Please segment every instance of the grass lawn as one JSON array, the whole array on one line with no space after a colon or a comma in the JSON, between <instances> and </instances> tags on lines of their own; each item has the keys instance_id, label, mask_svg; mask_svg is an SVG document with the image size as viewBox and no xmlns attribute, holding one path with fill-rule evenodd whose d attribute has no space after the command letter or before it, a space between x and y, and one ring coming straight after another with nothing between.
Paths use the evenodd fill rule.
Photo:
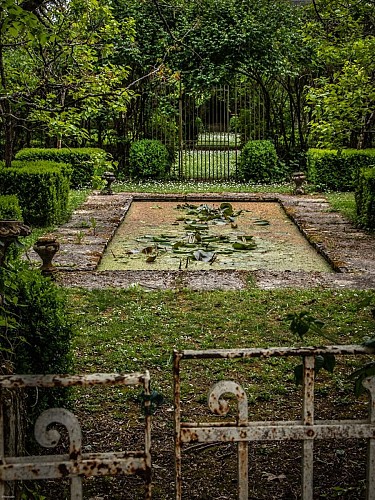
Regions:
<instances>
[{"instance_id":1,"label":"grass lawn","mask_svg":"<svg viewBox=\"0 0 375 500\"><path fill-rule=\"evenodd\" d=\"M324 194L330 203L333 211L338 211L342 213L346 218L353 222L357 221L356 220L356 212L355 197L354 192L333 192L329 193Z\"/></svg>"},{"instance_id":2,"label":"grass lawn","mask_svg":"<svg viewBox=\"0 0 375 500\"><path fill-rule=\"evenodd\" d=\"M78 373L151 370L152 386L160 404L154 407L153 428L154 498L173 499L173 402L172 353L174 349L192 349L258 347L361 343L375 334L375 325L372 313L375 302L375 291L283 290L265 291L257 290L194 292L185 289L147 292L137 286L126 290L69 291L71 316L76 326L74 345L74 371ZM183 419L197 421L210 418L206 400L210 385L221 380L234 380L240 383L248 395L250 420L292 420L300 418L302 402L301 388L295 384L293 371L300 359L272 359L265 360L219 360L184 361L182 375L182 401ZM104 439L106 446L121 447L122 439L133 439L125 431L136 430L140 415L141 393L115 388L104 391L101 387L88 397L81 389L76 390L75 406L89 438L94 435L98 444ZM233 444L206 448L187 447L183 468L187 486L186 498L235 498L236 459ZM251 448L254 499L298 498L300 449L298 444L256 443ZM355 397L352 382L348 377L363 359L338 358L333 373L322 371L317 375L315 398L315 415L317 419L366 418L367 396ZM336 478L327 475L324 463L334 463L339 473L340 488L351 493L347 498L363 498L365 445L339 442L315 447L317 498L334 498ZM303 340L290 332L287 314L305 311L325 323L324 336L307 334ZM277 482L266 482L264 472L288 478ZM117 488L118 480L113 482L111 498L123 498ZM92 495L100 483L89 482L87 486ZM139 490L134 492L125 498L141 498ZM103 422L110 426L110 431L102 429ZM344 466L336 462L346 456Z\"/></svg>"},{"instance_id":3,"label":"grass lawn","mask_svg":"<svg viewBox=\"0 0 375 500\"><path fill-rule=\"evenodd\" d=\"M155 384L170 398L171 357L173 349L193 349L315 345L332 343L343 344L362 343L366 337L375 335L375 322L370 312L375 302L375 291L285 290L264 291L255 289L236 291L221 291L199 292L180 290L147 292L137 287L124 290L69 291L71 311L76 327L76 334L74 342L75 360L75 372L114 371L131 371L148 368L154 372ZM330 340L321 336L307 335L303 341L289 330L288 313L296 313L305 311L326 323L324 331ZM290 382L293 378L291 372L281 378L277 376L267 380L270 387Z\"/></svg>"}]
</instances>

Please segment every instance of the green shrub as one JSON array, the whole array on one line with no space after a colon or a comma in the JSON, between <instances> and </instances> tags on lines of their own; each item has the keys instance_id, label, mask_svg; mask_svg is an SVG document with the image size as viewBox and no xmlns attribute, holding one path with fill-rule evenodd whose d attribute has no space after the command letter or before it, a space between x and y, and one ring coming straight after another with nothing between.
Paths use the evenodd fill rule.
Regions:
<instances>
[{"instance_id":1,"label":"green shrub","mask_svg":"<svg viewBox=\"0 0 375 500\"><path fill-rule=\"evenodd\" d=\"M272 142L267 140L254 140L246 143L241 153L239 169L239 175L245 181L249 181L255 183L270 183L280 181L283 176L283 168L279 165L276 151Z\"/></svg>"},{"instance_id":2,"label":"green shrub","mask_svg":"<svg viewBox=\"0 0 375 500\"><path fill-rule=\"evenodd\" d=\"M358 223L362 226L375 231L375 167L372 168L364 168L360 170L358 177L358 181L355 195L356 203L357 217Z\"/></svg>"},{"instance_id":3,"label":"green shrub","mask_svg":"<svg viewBox=\"0 0 375 500\"><path fill-rule=\"evenodd\" d=\"M15 195L5 195L0 197L0 220L22 220L22 213L17 196Z\"/></svg>"},{"instance_id":4,"label":"green shrub","mask_svg":"<svg viewBox=\"0 0 375 500\"><path fill-rule=\"evenodd\" d=\"M348 149L336 150L309 149L307 155L307 165L308 179L318 190L349 191L354 190L358 173L361 168L368 167L375 164L375 149L359 150Z\"/></svg>"},{"instance_id":5,"label":"green shrub","mask_svg":"<svg viewBox=\"0 0 375 500\"><path fill-rule=\"evenodd\" d=\"M60 222L65 217L68 202L69 188L69 178L65 175L69 170L69 166L64 164L49 162L24 162L23 165L19 164L15 167L5 168L7 167L0 168L0 194L8 195L13 194L17 196L21 207L25 223L30 225L42 227Z\"/></svg>"},{"instance_id":6,"label":"green shrub","mask_svg":"<svg viewBox=\"0 0 375 500\"><path fill-rule=\"evenodd\" d=\"M31 269L23 262L18 262L13 270L0 268L0 296L4 299L0 309L0 352L1 366L8 365L8 371L19 374L42 374L69 373L72 365L71 347L72 331L72 325L67 314L67 303L64 291L48 278L43 277L39 271ZM49 390L40 389L37 395L33 389L26 392L27 419L31 419L47 407L64 405L67 401L68 393L65 389Z\"/></svg>"},{"instance_id":7,"label":"green shrub","mask_svg":"<svg viewBox=\"0 0 375 500\"><path fill-rule=\"evenodd\" d=\"M152 114L151 118L146 126L145 138L154 140L158 140L165 145L168 151L169 159L169 168L174 163L178 147L178 128L176 124L176 119L174 115L165 115L159 110L155 110Z\"/></svg>"},{"instance_id":8,"label":"green shrub","mask_svg":"<svg viewBox=\"0 0 375 500\"><path fill-rule=\"evenodd\" d=\"M23 220L22 213L17 196L13 195L7 195L5 196L0 196L0 220ZM9 262L13 262L16 257L20 254L22 250L22 246L12 243L9 247L6 254L6 260Z\"/></svg>"},{"instance_id":9,"label":"green shrub","mask_svg":"<svg viewBox=\"0 0 375 500\"><path fill-rule=\"evenodd\" d=\"M97 148L74 148L70 149L66 148L61 149L53 148L48 149L28 148L18 152L15 160L34 161L44 160L67 164L71 165L73 170L71 178L71 187L78 188L85 186L89 186L94 175L100 175L107 169L107 154L104 150Z\"/></svg>"},{"instance_id":10,"label":"green shrub","mask_svg":"<svg viewBox=\"0 0 375 500\"><path fill-rule=\"evenodd\" d=\"M143 139L139 141L134 142L131 146L129 154L129 175L133 178L140 179L159 178L164 176L170 170L170 157L167 148L158 140Z\"/></svg>"}]
</instances>

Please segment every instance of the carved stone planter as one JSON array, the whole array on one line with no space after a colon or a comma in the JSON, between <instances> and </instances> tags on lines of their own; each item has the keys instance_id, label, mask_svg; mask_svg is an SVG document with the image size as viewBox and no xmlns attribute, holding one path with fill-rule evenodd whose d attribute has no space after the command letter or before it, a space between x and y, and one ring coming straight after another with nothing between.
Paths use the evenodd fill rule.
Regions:
<instances>
[{"instance_id":1,"label":"carved stone planter","mask_svg":"<svg viewBox=\"0 0 375 500\"><path fill-rule=\"evenodd\" d=\"M293 193L297 195L301 195L305 194L305 190L303 186L303 185L306 180L306 176L304 172L294 172L292 175L292 181L295 183L295 187Z\"/></svg>"},{"instance_id":2,"label":"carved stone planter","mask_svg":"<svg viewBox=\"0 0 375 500\"><path fill-rule=\"evenodd\" d=\"M57 271L56 267L52 264L52 260L55 255L59 249L60 245L56 238L51 236L39 237L33 247L34 250L39 256L42 259L43 263L40 268L43 275L47 276L51 276Z\"/></svg>"},{"instance_id":3,"label":"carved stone planter","mask_svg":"<svg viewBox=\"0 0 375 500\"><path fill-rule=\"evenodd\" d=\"M0 267L4 265L5 260L7 251L11 243L18 241L18 237L27 236L31 234L31 228L25 225L22 221L12 220L0 220Z\"/></svg>"},{"instance_id":4,"label":"carved stone planter","mask_svg":"<svg viewBox=\"0 0 375 500\"><path fill-rule=\"evenodd\" d=\"M106 173L105 171L101 177L102 179L103 180L107 182L107 185L102 189L101 194L112 195L113 193L111 186L112 184L116 179L116 178L113 172L110 172L106 171Z\"/></svg>"}]
</instances>

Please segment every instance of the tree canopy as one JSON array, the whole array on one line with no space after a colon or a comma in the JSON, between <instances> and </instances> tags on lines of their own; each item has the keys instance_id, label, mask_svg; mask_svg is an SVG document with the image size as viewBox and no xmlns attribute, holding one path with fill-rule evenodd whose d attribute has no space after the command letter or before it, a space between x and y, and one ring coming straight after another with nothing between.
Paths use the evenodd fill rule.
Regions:
<instances>
[{"instance_id":1,"label":"tree canopy","mask_svg":"<svg viewBox=\"0 0 375 500\"><path fill-rule=\"evenodd\" d=\"M264 100L266 127L269 138L277 140L280 148L286 151L304 151L309 145L365 147L371 144L375 121L374 58L375 0L313 0L307 6L297 7L288 0L115 0L106 3L101 0L44 1L40 0L1 0L0 21L0 115L3 131L4 157L9 164L14 149L30 143L51 141L57 145L89 141L102 145L102 129L112 129L120 142L126 139L128 127L141 98L140 83L146 93L149 79L172 83L181 81L185 91L205 98L213 85L232 82L234 78L245 80L260 89Z\"/></svg>"}]
</instances>

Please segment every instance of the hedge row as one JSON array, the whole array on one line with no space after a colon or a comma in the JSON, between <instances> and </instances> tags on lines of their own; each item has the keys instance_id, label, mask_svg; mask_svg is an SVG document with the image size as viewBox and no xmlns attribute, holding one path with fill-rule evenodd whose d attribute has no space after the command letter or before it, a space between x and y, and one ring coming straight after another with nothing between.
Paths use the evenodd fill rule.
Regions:
<instances>
[{"instance_id":1,"label":"hedge row","mask_svg":"<svg viewBox=\"0 0 375 500\"><path fill-rule=\"evenodd\" d=\"M354 190L357 180L358 173L361 168L369 167L375 165L375 149L359 150L348 149L338 150L330 150L310 149L307 154L308 179L318 190L349 191Z\"/></svg>"},{"instance_id":2,"label":"hedge row","mask_svg":"<svg viewBox=\"0 0 375 500\"><path fill-rule=\"evenodd\" d=\"M18 152L16 156L16 160L29 161L52 161L58 163L70 164L73 170L71 178L71 188L79 188L85 186L90 186L93 175L100 175L106 170L107 154L104 150L97 148L79 148L71 149L65 148L61 149L53 148L48 149L28 148Z\"/></svg>"},{"instance_id":3,"label":"hedge row","mask_svg":"<svg viewBox=\"0 0 375 500\"><path fill-rule=\"evenodd\" d=\"M22 163L16 163L16 167L0 167L0 195L16 195L22 210L23 216L25 223L33 226L44 227L61 221L66 213L69 191L69 165L50 162L26 162Z\"/></svg>"},{"instance_id":4,"label":"hedge row","mask_svg":"<svg viewBox=\"0 0 375 500\"><path fill-rule=\"evenodd\" d=\"M0 196L0 220L18 220L22 221L22 211L20 207L18 199L16 195L7 195L5 196ZM7 251L6 258L8 262L12 261L13 262L21 252L19 245L12 243Z\"/></svg>"},{"instance_id":5,"label":"hedge row","mask_svg":"<svg viewBox=\"0 0 375 500\"><path fill-rule=\"evenodd\" d=\"M0 220L22 220L22 211L19 204L18 197L15 195L5 195L0 197Z\"/></svg>"},{"instance_id":6,"label":"hedge row","mask_svg":"<svg viewBox=\"0 0 375 500\"><path fill-rule=\"evenodd\" d=\"M357 189L355 194L357 214L357 219L359 224L364 227L373 230L375 229L375 167L371 168L365 168L360 170L358 177Z\"/></svg>"}]
</instances>

